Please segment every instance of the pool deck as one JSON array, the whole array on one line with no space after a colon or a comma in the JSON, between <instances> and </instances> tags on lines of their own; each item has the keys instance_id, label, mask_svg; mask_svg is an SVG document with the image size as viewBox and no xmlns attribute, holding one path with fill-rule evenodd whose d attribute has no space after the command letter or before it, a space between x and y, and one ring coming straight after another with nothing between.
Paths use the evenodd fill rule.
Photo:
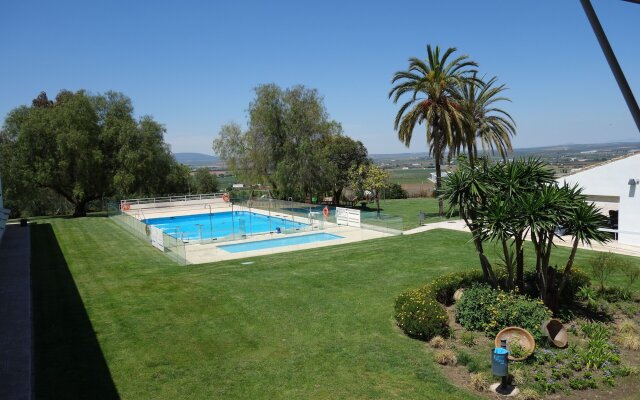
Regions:
<instances>
[{"instance_id":1,"label":"pool deck","mask_svg":"<svg viewBox=\"0 0 640 400\"><path fill-rule=\"evenodd\" d=\"M370 229L339 225L328 221L322 221L319 228L317 220L313 220L313 229L292 233L267 233L255 235L243 240L213 242L207 241L203 243L192 242L185 245L185 257L188 264L197 264L238 259L317 248L393 236L394 234ZM340 236L339 239L323 241L233 253L224 250L219 247L228 244L242 243L305 235L320 232ZM205 214L209 213L209 208L177 207L156 210L152 209L141 211L131 211L126 213L140 220L145 219L190 215ZM309 217L293 216L273 211L264 210L259 208L232 207L230 202L211 209L212 214L232 211L248 211L260 214L287 219L306 224L312 222Z\"/></svg>"},{"instance_id":2,"label":"pool deck","mask_svg":"<svg viewBox=\"0 0 640 400\"><path fill-rule=\"evenodd\" d=\"M324 230L316 230L299 234L270 234L258 235L246 240L229 242L202 244L194 244L185 246L186 260L191 264L197 264L216 261L222 261L252 257L324 247L392 236L391 234L370 230L351 227L338 226L326 227ZM226 244L247 243L257 241L312 234L319 232L340 236L340 239L331 240L287 246L233 253L224 250L218 247Z\"/></svg>"}]
</instances>

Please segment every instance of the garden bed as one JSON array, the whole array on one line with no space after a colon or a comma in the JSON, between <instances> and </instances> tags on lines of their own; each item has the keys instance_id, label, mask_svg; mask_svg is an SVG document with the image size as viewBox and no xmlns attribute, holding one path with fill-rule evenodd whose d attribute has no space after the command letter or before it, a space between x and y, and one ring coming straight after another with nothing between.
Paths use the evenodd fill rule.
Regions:
<instances>
[{"instance_id":1,"label":"garden bed","mask_svg":"<svg viewBox=\"0 0 640 400\"><path fill-rule=\"evenodd\" d=\"M441 276L430 284L401 295L396 302L396 318L400 327L413 337L428 341L427 347L449 381L460 387L489 398L499 396L489 390L490 384L499 382L500 378L492 375L490 360L496 333L507 326L513 325L525 328L536 338L536 348L533 354L523 361L510 361L509 366L511 382L520 390L522 399L616 399L631 398L639 392L640 352L640 297L631 289L636 279L630 279L629 284L623 287L608 286L605 279L598 278L596 267L592 267L591 275L596 276L597 288L592 286L586 274L577 272L581 283L566 294L571 301L566 303L558 315L567 331L568 345L562 349L553 347L540 326L551 317L551 312L538 300L525 295L493 289L481 283L481 275L472 271ZM446 313L448 322L445 327L441 322L440 312L432 310L434 302ZM453 304L453 292L464 287L463 297ZM420 304L430 305L423 310Z\"/></svg>"}]
</instances>

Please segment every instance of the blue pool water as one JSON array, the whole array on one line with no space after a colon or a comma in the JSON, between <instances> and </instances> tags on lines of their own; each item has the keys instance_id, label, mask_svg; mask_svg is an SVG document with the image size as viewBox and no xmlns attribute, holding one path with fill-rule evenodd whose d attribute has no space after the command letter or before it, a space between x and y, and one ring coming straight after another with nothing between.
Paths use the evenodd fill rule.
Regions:
<instances>
[{"instance_id":1,"label":"blue pool water","mask_svg":"<svg viewBox=\"0 0 640 400\"><path fill-rule=\"evenodd\" d=\"M232 234L241 235L250 235L259 233L274 232L279 228L282 230L287 229L302 229L309 226L306 224L274 216L269 217L261 214L243 211L217 213L170 217L154 218L143 220L147 225L152 225L161 229L168 235L186 240L221 238Z\"/></svg>"},{"instance_id":2,"label":"blue pool water","mask_svg":"<svg viewBox=\"0 0 640 400\"><path fill-rule=\"evenodd\" d=\"M309 235L287 237L275 239L250 242L225 245L218 246L218 248L228 252L235 253L256 250L260 250L278 247L303 244L339 239L343 238L340 236L324 233L307 234Z\"/></svg>"}]
</instances>

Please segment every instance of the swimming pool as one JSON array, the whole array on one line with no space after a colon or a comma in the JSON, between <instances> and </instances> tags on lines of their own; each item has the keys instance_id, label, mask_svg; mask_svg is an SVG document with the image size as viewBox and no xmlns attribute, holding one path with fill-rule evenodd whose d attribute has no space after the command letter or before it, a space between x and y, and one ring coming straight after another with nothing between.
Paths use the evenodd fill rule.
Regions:
<instances>
[{"instance_id":1,"label":"swimming pool","mask_svg":"<svg viewBox=\"0 0 640 400\"><path fill-rule=\"evenodd\" d=\"M309 225L284 218L245 211L224 212L170 217L152 218L141 221L149 225L154 226L163 230L165 234L184 240L216 239L232 235L248 235L271 232L279 230L305 230Z\"/></svg>"},{"instance_id":2,"label":"swimming pool","mask_svg":"<svg viewBox=\"0 0 640 400\"><path fill-rule=\"evenodd\" d=\"M232 244L218 246L218 248L228 252L235 253L248 251L268 249L270 248L304 244L339 239L343 238L343 237L326 233L315 233L306 235L298 236L286 237L274 239Z\"/></svg>"}]
</instances>

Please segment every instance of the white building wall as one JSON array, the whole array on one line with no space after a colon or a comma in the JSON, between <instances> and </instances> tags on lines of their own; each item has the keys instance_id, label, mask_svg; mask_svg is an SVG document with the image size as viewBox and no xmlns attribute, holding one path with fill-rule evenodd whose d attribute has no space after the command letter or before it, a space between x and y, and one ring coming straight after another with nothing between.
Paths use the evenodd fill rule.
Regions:
<instances>
[{"instance_id":1,"label":"white building wall","mask_svg":"<svg viewBox=\"0 0 640 400\"><path fill-rule=\"evenodd\" d=\"M634 184L627 184L627 194L620 194L620 205L618 231L619 229L618 241L625 244L640 245L640 170L636 170L637 176L638 174L637 183L634 178Z\"/></svg>"},{"instance_id":2,"label":"white building wall","mask_svg":"<svg viewBox=\"0 0 640 400\"><path fill-rule=\"evenodd\" d=\"M619 232L618 241L624 244L640 245L640 184L630 185L631 180L640 180L640 153L579 172L558 179L559 183L577 184L585 189L583 194L597 196L619 196L620 200L619 205L618 228Z\"/></svg>"},{"instance_id":3,"label":"white building wall","mask_svg":"<svg viewBox=\"0 0 640 400\"><path fill-rule=\"evenodd\" d=\"M558 179L559 183L566 182L570 184L577 183L584 188L584 193L588 195L611 196L621 196L624 191L628 189L628 182L631 177L640 178L640 154L636 154L623 159L612 161L608 163L581 171Z\"/></svg>"}]
</instances>

